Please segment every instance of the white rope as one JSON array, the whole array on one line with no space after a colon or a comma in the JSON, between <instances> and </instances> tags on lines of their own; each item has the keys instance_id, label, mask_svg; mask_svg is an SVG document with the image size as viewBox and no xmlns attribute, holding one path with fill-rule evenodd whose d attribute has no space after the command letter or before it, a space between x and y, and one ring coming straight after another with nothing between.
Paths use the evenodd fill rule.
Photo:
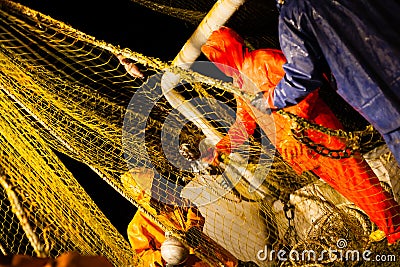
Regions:
<instances>
[{"instance_id":1,"label":"white rope","mask_svg":"<svg viewBox=\"0 0 400 267\"><path fill-rule=\"evenodd\" d=\"M44 245L40 242L39 238L34 231L30 225L29 220L16 194L11 187L6 181L5 175L0 175L0 184L4 189L10 203L13 212L19 220L21 226L27 237L35 252L38 257L44 257L48 256L48 252L46 250ZM6 255L4 250L2 247L2 254Z\"/></svg>"},{"instance_id":2,"label":"white rope","mask_svg":"<svg viewBox=\"0 0 400 267\"><path fill-rule=\"evenodd\" d=\"M201 52L201 47L209 38L213 31L218 30L234 13L246 0L219 0L204 18L195 31L172 62L172 66L177 66L188 69L198 57ZM176 109L189 120L193 122L207 137L206 141L210 145L215 146L223 137L196 108L176 91L174 89L178 84L180 80L180 76L171 72L166 72L161 79L161 87L164 95L172 107ZM249 192L256 191L262 198L267 193L260 188L261 182L250 172L240 164L235 164L235 162L243 162L241 156L235 153L230 154L231 163L227 166L221 162L221 166L234 177L234 180L238 179L237 171L250 183Z\"/></svg>"}]
</instances>

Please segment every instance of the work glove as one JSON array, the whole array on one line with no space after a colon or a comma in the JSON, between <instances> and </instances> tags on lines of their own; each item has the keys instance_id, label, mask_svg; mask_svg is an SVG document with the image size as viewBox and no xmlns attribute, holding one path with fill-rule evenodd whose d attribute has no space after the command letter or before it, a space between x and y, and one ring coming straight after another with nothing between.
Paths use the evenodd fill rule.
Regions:
<instances>
[{"instance_id":1,"label":"work glove","mask_svg":"<svg viewBox=\"0 0 400 267\"><path fill-rule=\"evenodd\" d=\"M264 97L264 93L263 92L259 92L256 96L250 103L252 106L256 108L263 113L269 115L271 114L272 110L269 106L268 104L268 100Z\"/></svg>"}]
</instances>

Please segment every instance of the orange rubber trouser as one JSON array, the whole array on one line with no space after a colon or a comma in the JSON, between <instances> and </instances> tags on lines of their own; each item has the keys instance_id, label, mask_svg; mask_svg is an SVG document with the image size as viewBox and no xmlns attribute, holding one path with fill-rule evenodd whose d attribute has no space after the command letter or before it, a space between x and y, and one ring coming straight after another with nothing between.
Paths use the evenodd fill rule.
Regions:
<instances>
[{"instance_id":1,"label":"orange rubber trouser","mask_svg":"<svg viewBox=\"0 0 400 267\"><path fill-rule=\"evenodd\" d=\"M387 236L389 244L400 238L400 205L394 200L392 196L381 187L379 179L375 176L372 170L366 162L361 157L361 155L355 155L354 157L341 159L333 159L326 157L319 157L320 166L313 170L313 172L365 212L369 217Z\"/></svg>"}]
</instances>

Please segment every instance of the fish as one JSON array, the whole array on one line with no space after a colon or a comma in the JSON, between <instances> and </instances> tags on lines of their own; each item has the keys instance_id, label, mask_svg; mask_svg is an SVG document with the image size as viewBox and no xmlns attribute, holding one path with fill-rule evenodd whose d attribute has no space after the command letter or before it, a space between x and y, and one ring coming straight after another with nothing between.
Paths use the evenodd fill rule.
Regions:
<instances>
[{"instance_id":1,"label":"fish","mask_svg":"<svg viewBox=\"0 0 400 267\"><path fill-rule=\"evenodd\" d=\"M120 62L124 67L128 74L135 78L137 78L144 79L144 75L139 69L136 65L134 61L132 59L125 57L121 54L117 54L119 55L116 55Z\"/></svg>"}]
</instances>

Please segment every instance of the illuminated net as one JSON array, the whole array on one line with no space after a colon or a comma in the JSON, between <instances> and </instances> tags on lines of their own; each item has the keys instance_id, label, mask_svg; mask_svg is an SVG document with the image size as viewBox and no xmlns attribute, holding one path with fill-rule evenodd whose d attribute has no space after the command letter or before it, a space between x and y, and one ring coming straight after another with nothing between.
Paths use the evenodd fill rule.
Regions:
<instances>
[{"instance_id":1,"label":"illuminated net","mask_svg":"<svg viewBox=\"0 0 400 267\"><path fill-rule=\"evenodd\" d=\"M1 148L0 163L3 179L11 188L23 208L28 222L41 245L37 247L12 208L9 190L1 191L1 229L0 242L3 253L24 253L56 256L65 251L76 250L85 254L102 254L117 266L136 265L135 254L125 239L120 235L58 158L54 151L59 151L89 166L114 189L123 195L164 229L171 232L195 250L195 254L214 267L231 262L253 262L263 267L268 262L256 257L258 252L267 246L271 249L283 248L289 251L314 244L316 250L335 248L339 239L344 238L352 249L372 249L376 252L395 253L382 245L371 245L368 241L369 234L376 229L362 211L332 188L318 179L321 174L332 173L351 179L360 169L352 168L334 158L344 156L321 146L307 136L313 125L289 114L279 114L281 121L266 120L235 153L246 159L244 168L251 173L263 166L270 171L262 172L261 185L256 191L248 192L249 182L240 176L230 175L218 168L208 169L198 160L206 133L171 106L163 94L161 86L162 71L166 69L182 76L181 84L175 88L185 99L189 100L217 132L223 136L235 119L236 102L233 93L238 91L230 83L220 82L225 76L207 77L219 72L201 74L170 67L168 63L102 42L25 7L2 0L0 53L1 89ZM394 183L399 168L375 131L364 130L365 123L346 109L339 110L332 105L332 109L348 130L360 130L355 136L322 128L330 136L337 134L349 141L349 155L359 148L387 189L398 198L398 184ZM300 141L329 159L320 171L297 172L276 150L277 142L268 132L290 130L288 120L297 122L292 133ZM270 36L260 36L262 27L252 20L246 25L253 30L241 26L256 10L273 14L273 5L261 5L259 1L248 1L227 24L238 29L253 48L277 46L276 39ZM155 10L198 23L215 2L169 1L135 1ZM120 53L131 59L149 79L133 78L115 56ZM183 222L189 206L195 207L195 211L206 221L188 228ZM321 91L322 96L328 99L333 96Z\"/></svg>"}]
</instances>

